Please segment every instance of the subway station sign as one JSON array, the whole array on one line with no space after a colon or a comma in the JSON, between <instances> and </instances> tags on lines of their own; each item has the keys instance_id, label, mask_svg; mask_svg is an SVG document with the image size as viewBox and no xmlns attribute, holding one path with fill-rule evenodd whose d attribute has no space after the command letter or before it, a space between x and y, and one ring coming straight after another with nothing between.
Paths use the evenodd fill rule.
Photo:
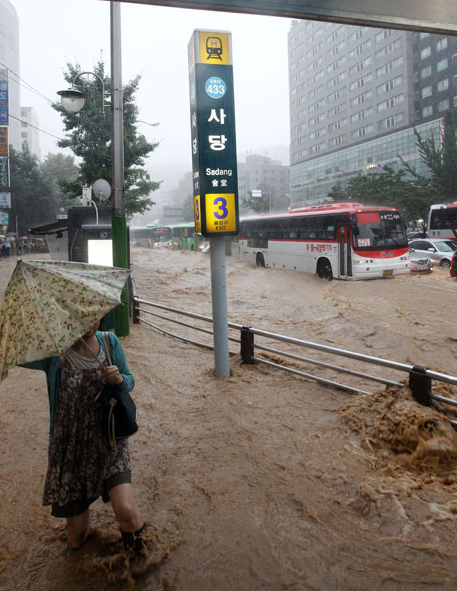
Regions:
<instances>
[{"instance_id":1,"label":"subway station sign","mask_svg":"<svg viewBox=\"0 0 457 591\"><path fill-rule=\"evenodd\" d=\"M192 148L194 209L195 231L206 237L236 235L239 231L239 213L234 100L233 77L233 68L231 64L231 33L195 30L188 47L189 68L191 136Z\"/></svg>"}]
</instances>

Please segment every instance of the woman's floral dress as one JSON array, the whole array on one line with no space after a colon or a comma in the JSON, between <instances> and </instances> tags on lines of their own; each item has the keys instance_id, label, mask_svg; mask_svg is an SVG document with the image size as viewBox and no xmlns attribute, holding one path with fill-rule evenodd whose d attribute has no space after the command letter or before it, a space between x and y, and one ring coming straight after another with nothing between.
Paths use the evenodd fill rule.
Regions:
<instances>
[{"instance_id":1,"label":"woman's floral dress","mask_svg":"<svg viewBox=\"0 0 457 591\"><path fill-rule=\"evenodd\" d=\"M65 356L61 357L59 397L55 416L53 433L48 452L48 468L43 497L43 506L55 503L61 507L69 502L96 498L103 494L103 484L106 479L126 471L131 471L131 466L127 440L119 440L115 449L110 448L107 437L101 427L101 409L94 399L102 387L104 382L98 363L94 361L93 368L82 368Z\"/></svg>"}]
</instances>

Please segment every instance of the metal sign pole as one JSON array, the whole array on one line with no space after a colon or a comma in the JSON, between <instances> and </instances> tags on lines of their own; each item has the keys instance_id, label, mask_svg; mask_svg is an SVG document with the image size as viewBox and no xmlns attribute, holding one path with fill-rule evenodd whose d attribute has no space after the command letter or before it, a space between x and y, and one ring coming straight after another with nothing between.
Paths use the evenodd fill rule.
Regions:
<instances>
[{"instance_id":1,"label":"metal sign pole","mask_svg":"<svg viewBox=\"0 0 457 591\"><path fill-rule=\"evenodd\" d=\"M211 277L212 299L213 321L215 377L230 377L230 372L229 354L228 323L226 285L226 270L225 241L225 237L210 237L210 257Z\"/></svg>"}]
</instances>

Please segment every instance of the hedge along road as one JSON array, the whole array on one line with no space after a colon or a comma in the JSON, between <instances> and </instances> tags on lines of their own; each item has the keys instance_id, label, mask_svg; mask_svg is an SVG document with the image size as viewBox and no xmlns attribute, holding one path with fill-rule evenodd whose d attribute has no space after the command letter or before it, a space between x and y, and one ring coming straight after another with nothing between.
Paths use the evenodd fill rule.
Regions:
<instances>
[{"instance_id":1,"label":"hedge along road","mask_svg":"<svg viewBox=\"0 0 457 591\"><path fill-rule=\"evenodd\" d=\"M406 389L390 392L371 384L375 396L353 396L262 365L242 366L238 355L231 359L231 378L213 378L213 353L166 337L141 324L122 341L136 380L135 394L141 431L130 440L138 500L155 538L156 566L136 581L136 589L161 589L181 591L311 589L327 590L454 589L457 583L454 535L457 517L456 436L436 411L417 406ZM260 269L227 257L228 312L230 321L405 363L418 363L456 376L457 333L451 310L455 302L456 281L439 268L430 275L361 282L322 282L315 277L290 271ZM99 500L93 506L94 536L78 556L65 554L65 527L40 505L46 465L48 415L44 376L16 367L0 385L2 445L0 590L125 589L130 578L120 552L119 533L111 513ZM139 297L211 316L209 257L200 253L132 248L132 266ZM3 261L0 289L4 289L16 261ZM378 367L381 376L399 378L388 371ZM336 378L330 370L322 370L324 377ZM444 395L456 395L447 385Z\"/></svg>"}]
</instances>

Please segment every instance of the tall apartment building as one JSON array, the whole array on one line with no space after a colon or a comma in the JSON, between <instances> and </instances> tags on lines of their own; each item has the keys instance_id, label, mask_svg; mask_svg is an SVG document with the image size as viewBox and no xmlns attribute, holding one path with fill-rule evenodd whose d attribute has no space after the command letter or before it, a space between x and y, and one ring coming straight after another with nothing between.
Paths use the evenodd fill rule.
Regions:
<instances>
[{"instance_id":1,"label":"tall apartment building","mask_svg":"<svg viewBox=\"0 0 457 591\"><path fill-rule=\"evenodd\" d=\"M27 144L29 151L41 161L41 155L39 135L39 120L33 107L21 107L21 146L24 147L24 144Z\"/></svg>"},{"instance_id":2,"label":"tall apartment building","mask_svg":"<svg viewBox=\"0 0 457 591\"><path fill-rule=\"evenodd\" d=\"M445 58L452 62L453 43L446 44L444 36L429 35L435 45L426 50L426 39L423 34L395 30L308 21L293 21L289 36L289 75L291 146L291 206L323 202L337 182L345 182L350 176L375 169L387 164L399 167L398 154L423 173L423 164L420 160L413 125L422 135L431 136L438 142L441 136L441 121L438 110L438 99L451 102L451 89L445 97L443 77ZM430 67L429 80L420 77L420 70ZM423 89L431 85L431 96ZM441 102L440 107L444 113L446 102ZM430 103L437 104L430 110Z\"/></svg>"},{"instance_id":3,"label":"tall apartment building","mask_svg":"<svg viewBox=\"0 0 457 591\"><path fill-rule=\"evenodd\" d=\"M19 73L19 22L15 8L9 0L0 0L0 78L8 80L8 98L9 116L8 135L9 142L17 150L21 150L20 133L20 93L19 84L17 76Z\"/></svg>"}]
</instances>

